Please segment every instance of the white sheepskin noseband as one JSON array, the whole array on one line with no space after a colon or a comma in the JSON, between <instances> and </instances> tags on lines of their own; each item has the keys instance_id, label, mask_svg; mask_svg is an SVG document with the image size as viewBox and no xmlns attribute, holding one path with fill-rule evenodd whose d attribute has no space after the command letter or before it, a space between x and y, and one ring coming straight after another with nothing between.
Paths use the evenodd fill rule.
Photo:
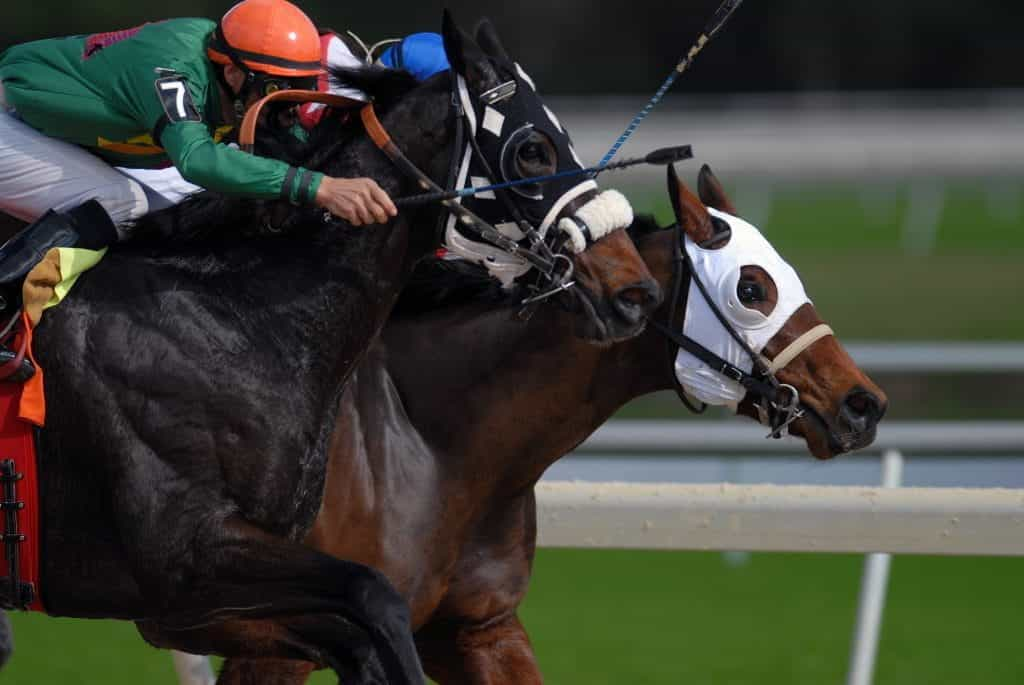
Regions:
<instances>
[{"instance_id":1,"label":"white sheepskin noseband","mask_svg":"<svg viewBox=\"0 0 1024 685\"><path fill-rule=\"evenodd\" d=\"M572 252L578 254L586 250L589 245L581 225L586 226L593 241L597 241L614 231L631 225L634 217L631 205L621 192L614 190L608 190L601 193L581 207L573 217L563 217L558 224L558 229L569 236L569 245Z\"/></svg>"}]
</instances>

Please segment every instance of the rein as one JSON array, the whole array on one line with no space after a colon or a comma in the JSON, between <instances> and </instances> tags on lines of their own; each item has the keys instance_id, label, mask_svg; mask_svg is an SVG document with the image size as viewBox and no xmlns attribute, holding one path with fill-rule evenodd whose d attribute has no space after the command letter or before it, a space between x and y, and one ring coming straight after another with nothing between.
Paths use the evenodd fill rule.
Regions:
<instances>
[{"instance_id":1,"label":"rein","mask_svg":"<svg viewBox=\"0 0 1024 685\"><path fill-rule=\"evenodd\" d=\"M443 196L449 194L411 161L394 142L376 114L373 104L341 96L314 91L282 90L271 94L256 102L246 113L240 129L239 144L244 151L253 152L257 122L264 107L271 102L320 103L328 106L349 108L360 107L360 117L369 137L400 171L417 183L422 191ZM531 240L531 249L526 249L457 201L457 196L439 198L440 204L464 226L488 242L509 254L523 259L539 270L548 279L555 282L558 289L565 289L565 279L556 277L558 260L547 249L542 240ZM463 120L466 114L453 96L453 105L456 109L458 123L455 149L451 170L456 170L459 156L460 140L463 136ZM537 249L538 242L545 249ZM329 215L325 215L325 222L330 220Z\"/></svg>"},{"instance_id":2,"label":"rein","mask_svg":"<svg viewBox=\"0 0 1024 685\"><path fill-rule=\"evenodd\" d=\"M244 116L239 132L239 145L242 150L249 153L253 153L255 144L255 136L258 121L264 107L273 102L283 101L297 104L318 103L333 107L353 109L365 105L364 101L333 94L316 91L296 90L280 90L265 96L251 106Z\"/></svg>"},{"instance_id":3,"label":"rein","mask_svg":"<svg viewBox=\"0 0 1024 685\"><path fill-rule=\"evenodd\" d=\"M467 188L439 193L429 193L404 197L395 200L396 207L406 207L442 201L446 199L464 198L485 193L543 183L548 181L578 176L595 176L604 172L618 170L640 165L666 166L678 162L692 159L693 153L690 144L658 149L640 158L632 158L605 165L564 171L549 175L524 178L486 186Z\"/></svg>"},{"instance_id":4,"label":"rein","mask_svg":"<svg viewBox=\"0 0 1024 685\"><path fill-rule=\"evenodd\" d=\"M686 236L678 222L672 228L676 237L674 243L672 296L669 305L668 325L652 319L648 322L666 338L669 344L669 357L670 373L677 393L685 406L695 413L703 413L708 405L695 406L680 383L675 373L674 360L679 349L685 350L720 374L738 383L755 397L760 421L772 428L766 438L781 438L785 429L805 414L800 402L799 391L792 385L779 382L775 375L818 340L834 334L827 324L819 324L801 335L770 361L754 351L726 318L712 298L697 273L685 246ZM696 341L680 332L684 326L675 326L676 312L682 307L684 325L690 282L696 284L699 291L716 318L752 361L753 374L725 360Z\"/></svg>"}]
</instances>

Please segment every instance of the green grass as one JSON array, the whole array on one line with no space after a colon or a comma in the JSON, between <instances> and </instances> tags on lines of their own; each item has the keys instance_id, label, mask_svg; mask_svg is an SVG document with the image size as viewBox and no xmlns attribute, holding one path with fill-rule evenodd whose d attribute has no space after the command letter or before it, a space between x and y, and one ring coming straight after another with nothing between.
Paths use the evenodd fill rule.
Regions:
<instances>
[{"instance_id":1,"label":"green grass","mask_svg":"<svg viewBox=\"0 0 1024 685\"><path fill-rule=\"evenodd\" d=\"M754 554L746 565L731 567L716 553L613 552L542 550L537 557L535 577L522 613L549 685L615 685L738 684L780 685L840 683L845 675L862 563L860 556ZM967 683L1018 685L1024 681L1024 650L1020 649L1019 612L1024 600L1024 559L995 559L899 557L894 560L878 665L877 685L960 685ZM143 644L129 624L61 620L31 615L14 616L18 651L1 682L18 684L81 683L169 685L175 682L169 656ZM312 681L318 685L335 682L329 673L318 673Z\"/></svg>"},{"instance_id":2,"label":"green grass","mask_svg":"<svg viewBox=\"0 0 1024 685\"><path fill-rule=\"evenodd\" d=\"M546 551L539 554L536 577L524 613L549 683L599 685L617 683L645 684L840 683L845 673L862 562L860 556L754 555L748 565L729 568L718 554ZM1024 560L914 558L904 557L894 560L891 592L880 651L877 685L986 683L992 685L1024 682L1024 651L1019 649L1018 613L1024 594L1019 584Z\"/></svg>"}]
</instances>

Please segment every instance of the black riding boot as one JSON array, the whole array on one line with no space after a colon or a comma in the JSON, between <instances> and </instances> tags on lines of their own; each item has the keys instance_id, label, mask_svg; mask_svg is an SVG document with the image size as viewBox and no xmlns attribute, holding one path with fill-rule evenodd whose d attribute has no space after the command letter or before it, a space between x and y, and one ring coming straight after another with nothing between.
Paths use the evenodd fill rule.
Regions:
<instances>
[{"instance_id":1,"label":"black riding boot","mask_svg":"<svg viewBox=\"0 0 1024 685\"><path fill-rule=\"evenodd\" d=\"M23 279L33 267L41 261L49 250L56 247L80 247L88 249L99 249L117 241L116 227L104 208L94 199L63 213L51 210L0 246L0 307L2 326L14 316L21 302L21 291ZM28 359L23 359L20 366L15 372L0 380L22 382L34 375L34 368ZM0 367L16 358L17 353L0 343Z\"/></svg>"}]
</instances>

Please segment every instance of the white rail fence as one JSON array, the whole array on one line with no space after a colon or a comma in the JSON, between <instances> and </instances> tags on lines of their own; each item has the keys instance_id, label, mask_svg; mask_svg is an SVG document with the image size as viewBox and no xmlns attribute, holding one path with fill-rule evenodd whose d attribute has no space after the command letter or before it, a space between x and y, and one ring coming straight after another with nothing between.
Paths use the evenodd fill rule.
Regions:
<instances>
[{"instance_id":1,"label":"white rail fence","mask_svg":"<svg viewBox=\"0 0 1024 685\"><path fill-rule=\"evenodd\" d=\"M872 451L884 451L882 487L653 483L620 483L545 481L538 485L538 544L548 547L796 552L867 553L847 678L847 685L869 685L873 680L892 554L1024 556L1024 489L970 488L899 488L904 451L953 454L1002 453L1024 456L1024 422L889 422L881 424ZM599 429L578 451L743 453L798 452L803 448L792 440L765 441L762 428L733 422L615 421Z\"/></svg>"},{"instance_id":2,"label":"white rail fence","mask_svg":"<svg viewBox=\"0 0 1024 685\"><path fill-rule=\"evenodd\" d=\"M871 372L928 373L983 373L1024 372L1024 343L1007 341L983 342L911 342L901 343L859 341L848 344L847 349L860 367Z\"/></svg>"},{"instance_id":3,"label":"white rail fence","mask_svg":"<svg viewBox=\"0 0 1024 685\"><path fill-rule=\"evenodd\" d=\"M599 429L578 448L578 452L616 452L629 454L659 452L677 454L709 453L713 454L740 453L758 455L783 453L798 454L806 451L801 443L792 438L766 441L764 428L745 420L723 421L622 420L610 422ZM936 454L1008 453L1024 456L1024 421L935 421L883 421L879 426L876 440L870 450L874 453L894 449L917 454L931 453Z\"/></svg>"},{"instance_id":4,"label":"white rail fence","mask_svg":"<svg viewBox=\"0 0 1024 685\"><path fill-rule=\"evenodd\" d=\"M1024 490L703 484L547 482L538 485L538 533L541 546L605 549L741 550L747 551L977 555L1024 555Z\"/></svg>"},{"instance_id":5,"label":"white rail fence","mask_svg":"<svg viewBox=\"0 0 1024 685\"><path fill-rule=\"evenodd\" d=\"M1024 93L991 93L987 103L976 94L938 93L925 97L908 99L892 93L856 94L822 94L807 96L766 95L702 97L680 92L671 94L639 130L623 153L629 154L692 141L699 161L708 161L726 178L778 179L783 178L868 178L878 176L901 179L933 175L1013 177L1024 169ZM606 149L610 131L617 131L636 113L636 97L546 97L571 132L582 159L596 161ZM655 181L663 171L653 167L640 167L630 173L630 180Z\"/></svg>"}]
</instances>

